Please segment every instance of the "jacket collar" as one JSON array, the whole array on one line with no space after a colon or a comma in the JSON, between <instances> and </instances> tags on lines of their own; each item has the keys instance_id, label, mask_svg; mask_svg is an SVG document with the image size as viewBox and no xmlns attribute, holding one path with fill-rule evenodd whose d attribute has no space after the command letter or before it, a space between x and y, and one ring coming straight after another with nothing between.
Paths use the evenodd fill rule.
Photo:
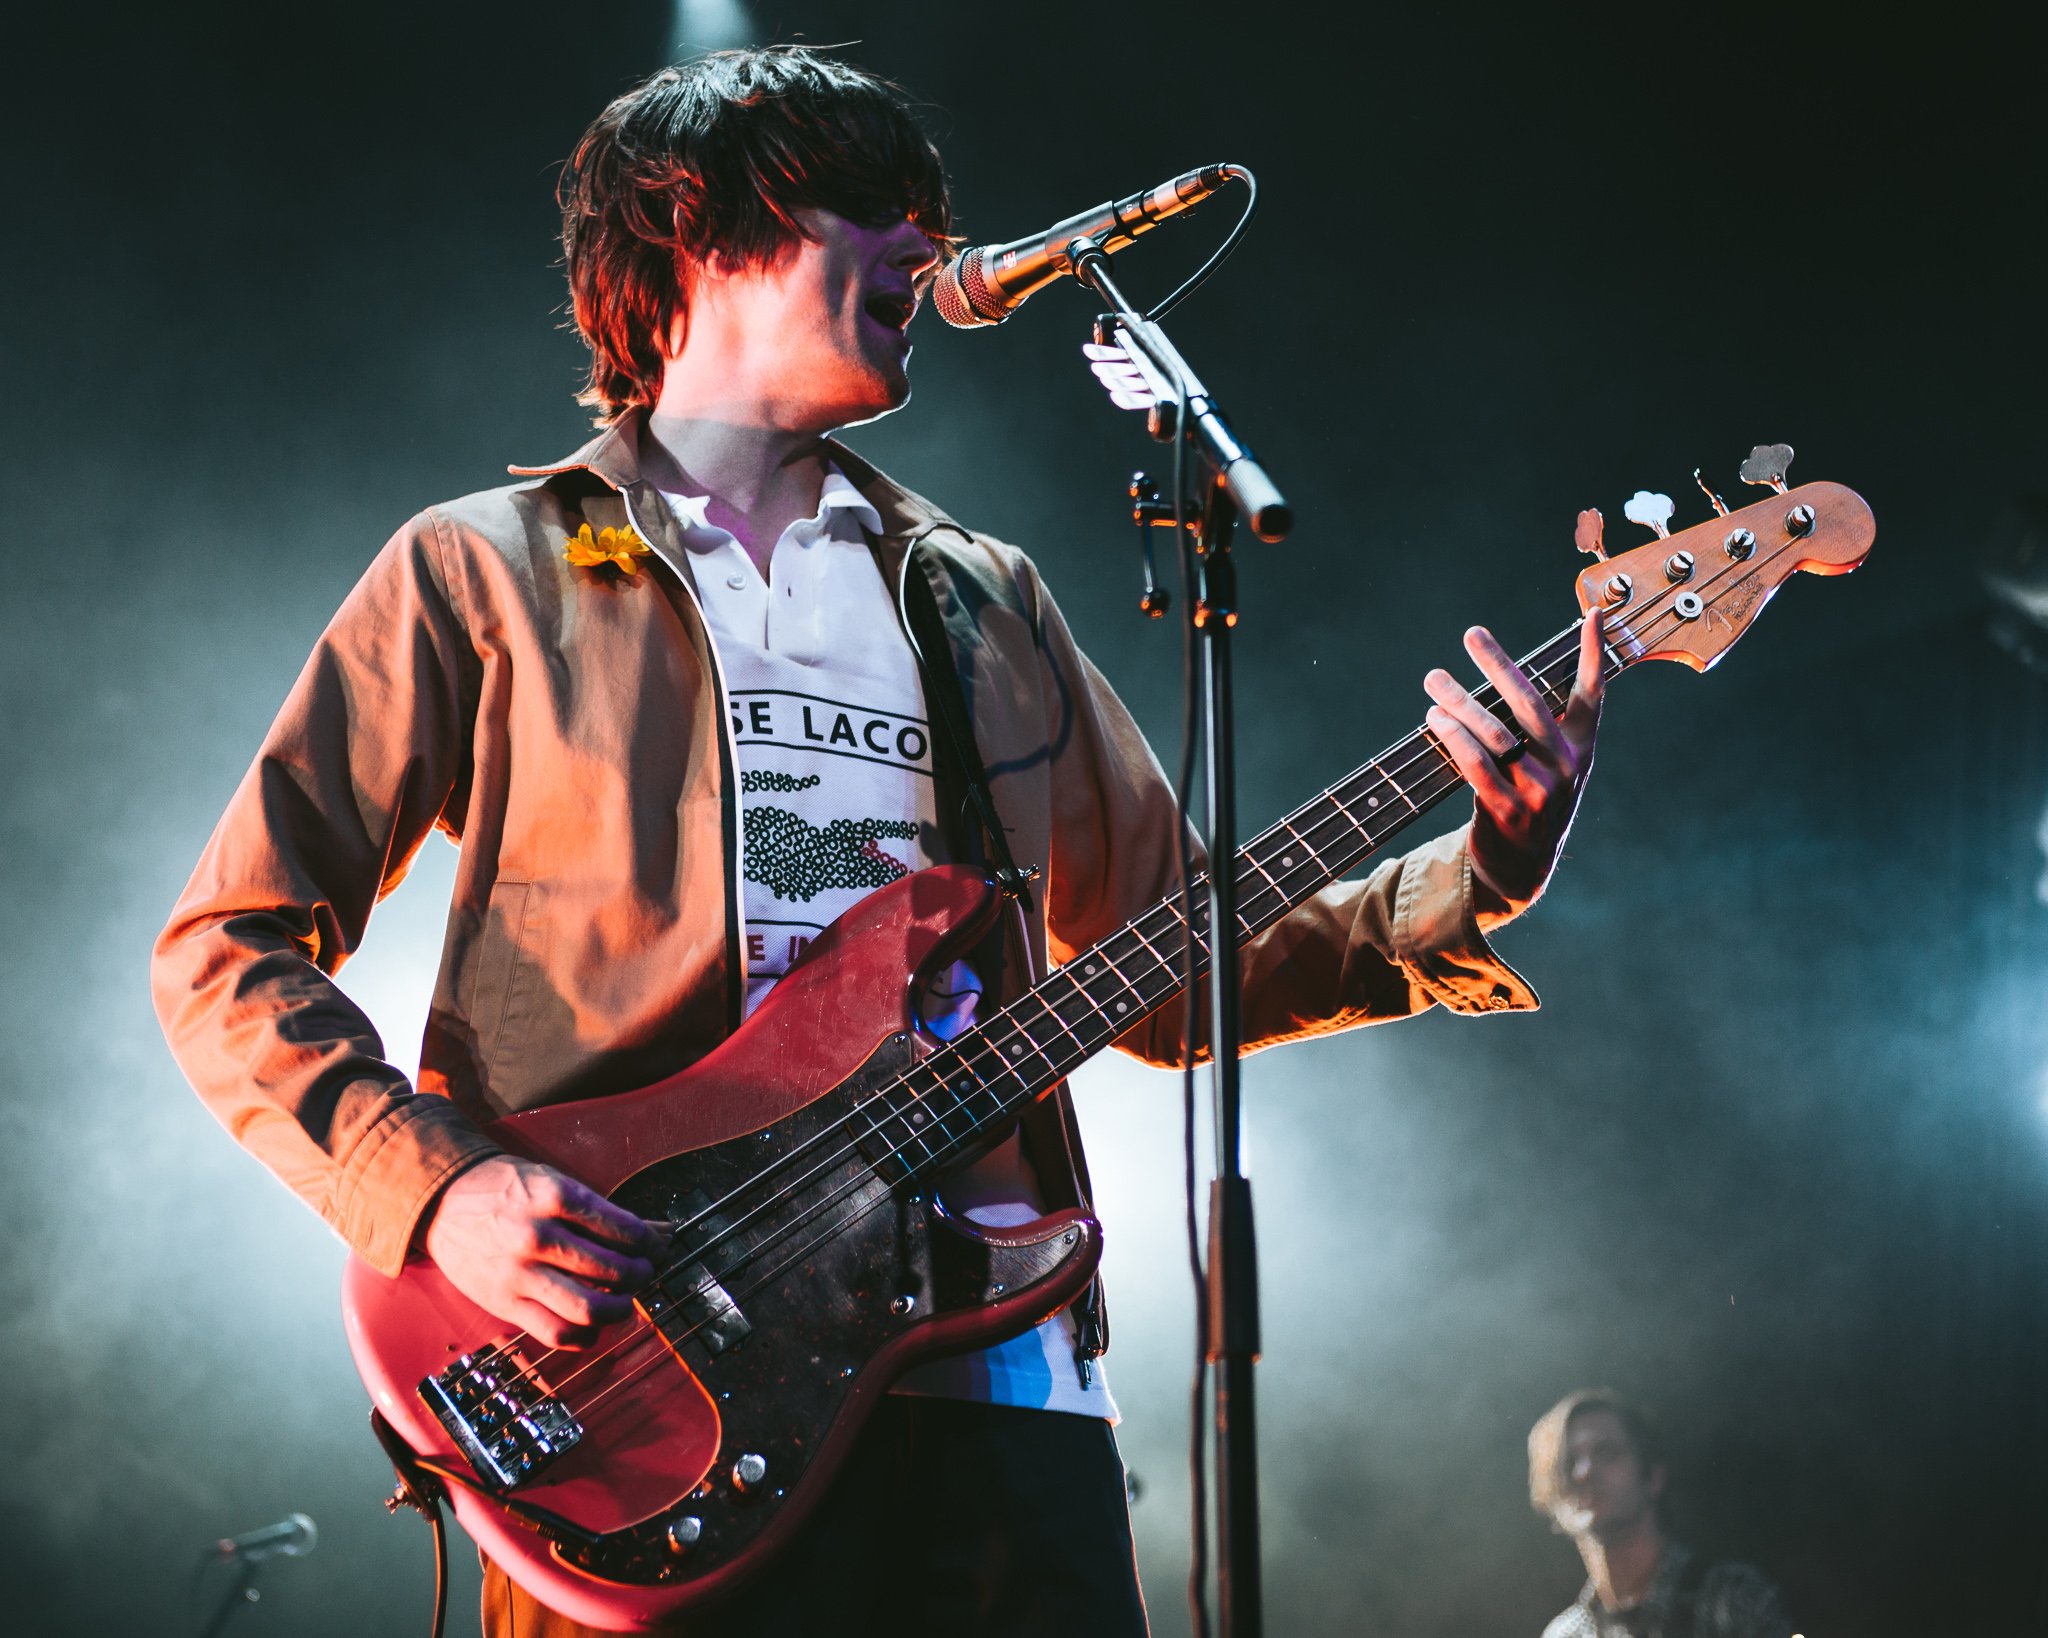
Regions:
<instances>
[{"instance_id":1,"label":"jacket collar","mask_svg":"<svg viewBox=\"0 0 2048 1638\"><path fill-rule=\"evenodd\" d=\"M969 532L930 501L894 481L838 441L826 439L825 453L874 507L882 522L881 539L901 551L938 528L946 528L966 537ZM644 485L638 444L644 428L645 409L635 406L562 461L541 465L512 465L508 469L514 476L549 478L584 470L620 494L630 494Z\"/></svg>"}]
</instances>

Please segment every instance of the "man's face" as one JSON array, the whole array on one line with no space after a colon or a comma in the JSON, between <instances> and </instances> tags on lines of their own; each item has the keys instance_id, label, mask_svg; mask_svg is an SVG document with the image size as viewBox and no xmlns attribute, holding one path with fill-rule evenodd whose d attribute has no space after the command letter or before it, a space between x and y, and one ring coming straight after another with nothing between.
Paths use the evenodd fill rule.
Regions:
<instances>
[{"instance_id":1,"label":"man's face","mask_svg":"<svg viewBox=\"0 0 2048 1638\"><path fill-rule=\"evenodd\" d=\"M692 295L689 324L717 325L731 344L720 355L736 359L749 378L744 387L766 405L779 428L821 432L878 418L908 401L908 325L918 306L917 285L938 260L933 243L904 216L859 223L825 210L805 209L796 213L807 234L770 267L703 276Z\"/></svg>"},{"instance_id":2,"label":"man's face","mask_svg":"<svg viewBox=\"0 0 2048 1638\"><path fill-rule=\"evenodd\" d=\"M1646 1474L1622 1419L1610 1410L1590 1407L1573 1415L1567 1428L1563 1464L1562 1500L1556 1512L1561 1526L1570 1533L1607 1537L1623 1533L1653 1516L1665 1482L1662 1467Z\"/></svg>"}]
</instances>

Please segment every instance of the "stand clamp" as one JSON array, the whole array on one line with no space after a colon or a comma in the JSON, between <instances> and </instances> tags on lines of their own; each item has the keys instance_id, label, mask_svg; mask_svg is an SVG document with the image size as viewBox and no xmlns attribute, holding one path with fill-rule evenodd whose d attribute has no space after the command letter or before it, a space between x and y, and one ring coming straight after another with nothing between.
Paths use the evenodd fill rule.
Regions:
<instances>
[{"instance_id":1,"label":"stand clamp","mask_svg":"<svg viewBox=\"0 0 2048 1638\"><path fill-rule=\"evenodd\" d=\"M1133 503L1132 517L1139 531L1143 564L1144 588L1139 607L1143 614L1154 619L1162 617L1171 607L1171 594L1157 582L1151 530L1160 527L1172 528L1178 524L1176 509L1161 499L1157 488L1147 473L1138 470L1132 476L1126 491Z\"/></svg>"}]
</instances>

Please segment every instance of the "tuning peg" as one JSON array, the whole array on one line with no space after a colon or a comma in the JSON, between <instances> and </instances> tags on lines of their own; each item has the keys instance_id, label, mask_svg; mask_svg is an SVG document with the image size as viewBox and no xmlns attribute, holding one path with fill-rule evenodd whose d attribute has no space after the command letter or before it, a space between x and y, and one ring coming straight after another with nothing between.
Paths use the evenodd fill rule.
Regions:
<instances>
[{"instance_id":1,"label":"tuning peg","mask_svg":"<svg viewBox=\"0 0 2048 1638\"><path fill-rule=\"evenodd\" d=\"M1578 550L1593 556L1598 560L1605 561L1607 555L1604 548L1604 520L1598 509L1588 508L1578 514L1574 538Z\"/></svg>"},{"instance_id":2,"label":"tuning peg","mask_svg":"<svg viewBox=\"0 0 2048 1638\"><path fill-rule=\"evenodd\" d=\"M1705 480L1700 469L1696 468L1693 474L1696 483L1706 496L1719 516L1727 516L1730 509L1722 498Z\"/></svg>"},{"instance_id":3,"label":"tuning peg","mask_svg":"<svg viewBox=\"0 0 2048 1638\"><path fill-rule=\"evenodd\" d=\"M1770 487L1780 494L1787 492L1785 479L1794 454L1792 446L1781 443L1755 446L1739 470L1739 476L1745 483Z\"/></svg>"},{"instance_id":4,"label":"tuning peg","mask_svg":"<svg viewBox=\"0 0 2048 1638\"><path fill-rule=\"evenodd\" d=\"M1625 505L1624 514L1631 521L1651 529L1660 539L1669 536L1668 524L1675 510L1674 502L1667 494L1639 490Z\"/></svg>"}]
</instances>

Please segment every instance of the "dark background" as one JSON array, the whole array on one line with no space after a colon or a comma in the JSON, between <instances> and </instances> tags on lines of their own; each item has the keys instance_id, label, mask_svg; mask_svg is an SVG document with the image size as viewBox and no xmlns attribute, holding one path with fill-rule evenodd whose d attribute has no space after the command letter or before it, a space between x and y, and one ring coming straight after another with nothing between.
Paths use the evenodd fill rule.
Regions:
<instances>
[{"instance_id":1,"label":"dark background","mask_svg":"<svg viewBox=\"0 0 2048 1638\"><path fill-rule=\"evenodd\" d=\"M1264 1466L1271 1631L1532 1635L1578 1588L1579 1566L1523 1501L1525 1429L1564 1390L1609 1381L1662 1407L1674 1447L1673 1523L1693 1542L1763 1563L1810 1634L2043 1629L2043 1244L2048 1225L2048 904L2043 898L2048 682L1990 639L1976 562L2017 496L2044 487L2038 58L1955 7L1895 28L1870 7L1592 13L1144 4L1017 11L759 2L723 26L850 48L927 100L970 236L1001 239L1215 158L1253 166L1264 200L1252 238L1172 330L1297 502L1297 538L1244 551L1242 808L1262 825L1415 724L1421 676L1479 619L1525 650L1571 618L1572 516L1597 503L1619 542L1629 493L1662 488L1696 522L1695 464L1728 493L1752 442L1794 442L1795 474L1859 488L1880 520L1874 557L1855 577L1791 585L1720 671L1644 666L1615 685L1597 774L1552 895L1500 943L1546 997L1530 1018L1423 1021L1263 1055L1247 1069L1265 1277ZM386 1484L335 1313L339 1243L226 1139L184 1089L148 1011L147 947L317 630L380 542L414 510L580 443L579 346L561 330L552 169L603 101L677 52L678 14L639 3L218 10L73 5L11 35L6 329L0 1134L0 1625L50 1634L195 1630L215 1586L192 1569L205 1542L304 1508L322 1528L316 1555L274 1567L242 1630L314 1635L423 1629L430 1585L426 1531L377 1509ZM853 443L966 519L1031 548L1093 653L1167 753L1177 732L1175 635L1141 621L1120 485L1151 449L1080 368L1089 301L1063 287L996 332L960 336L920 318L916 403ZM1134 1515L1157 1631L1184 1632L1186 1286L1179 1255L1177 1086L1119 1061L1092 1069L1080 1091L1109 1233L1124 1451L1145 1485ZM413 1064L452 856L436 841L344 977ZM1120 259L1135 293L1161 295L1231 220L1224 200ZM470 1630L474 1562L458 1544L455 1631ZM721 25L692 0L689 44Z\"/></svg>"}]
</instances>

